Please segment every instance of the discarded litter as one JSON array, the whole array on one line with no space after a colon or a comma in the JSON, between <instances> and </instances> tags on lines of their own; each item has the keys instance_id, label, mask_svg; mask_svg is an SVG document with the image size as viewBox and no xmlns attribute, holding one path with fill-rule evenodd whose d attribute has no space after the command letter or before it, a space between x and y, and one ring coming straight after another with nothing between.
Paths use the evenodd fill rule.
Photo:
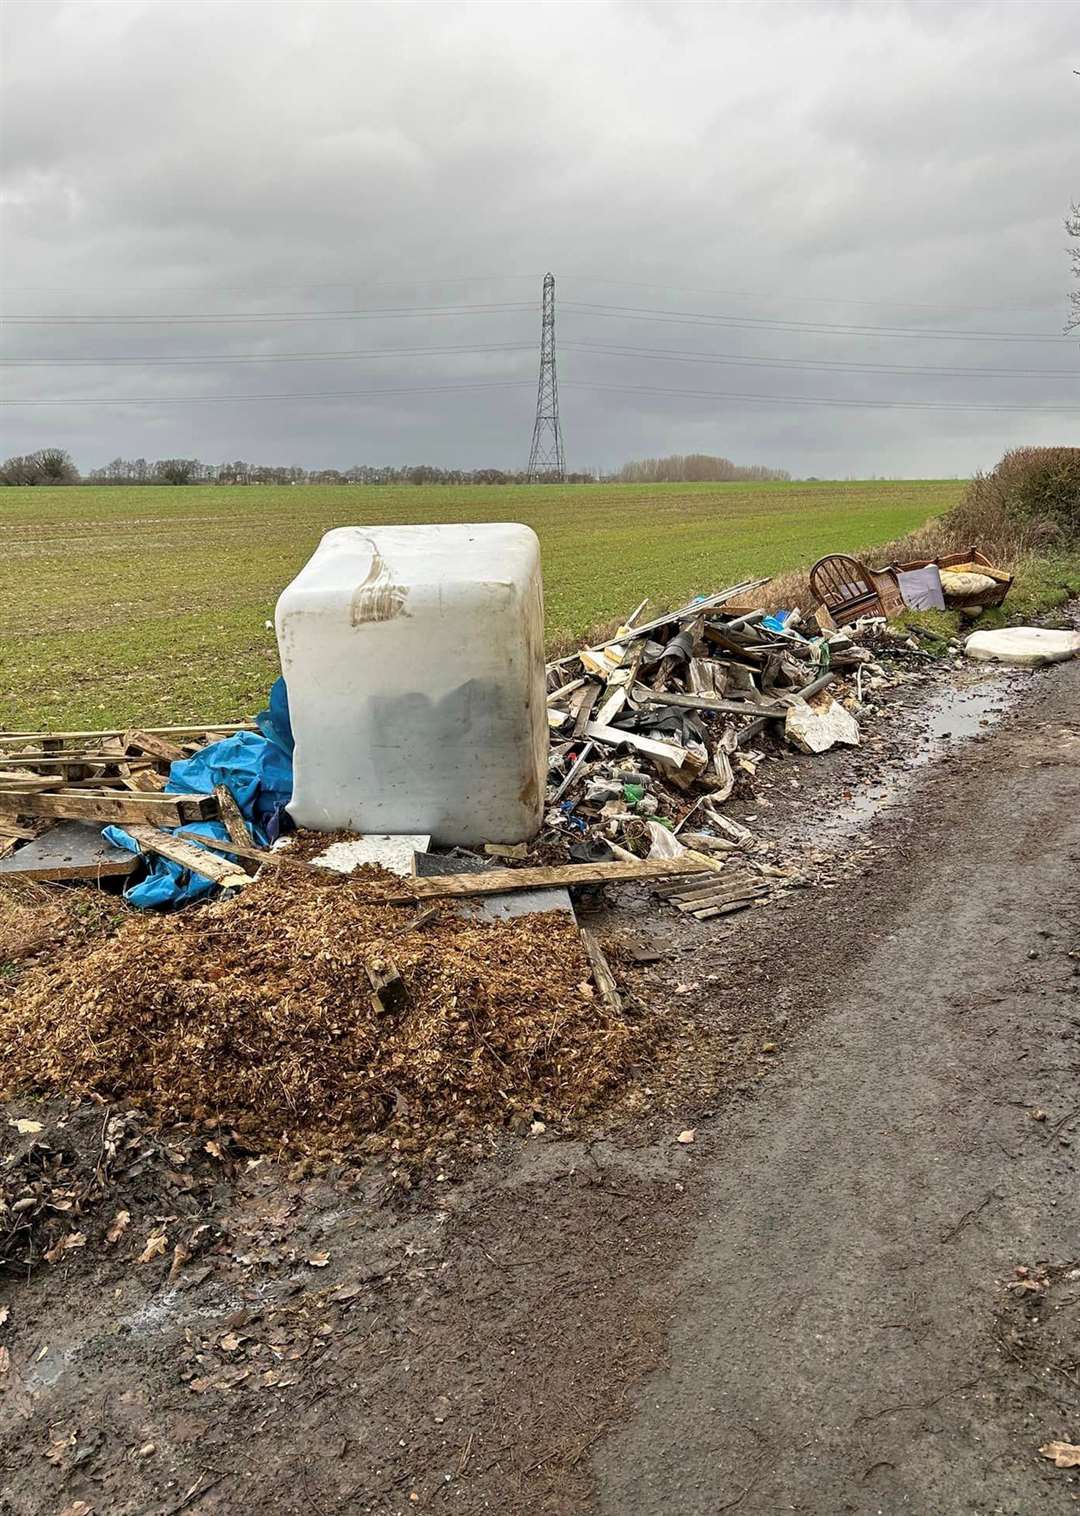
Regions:
<instances>
[{"instance_id":1,"label":"discarded litter","mask_svg":"<svg viewBox=\"0 0 1080 1516\"><path fill-rule=\"evenodd\" d=\"M1080 632L1059 631L1032 627L1012 627L999 630L975 632L966 639L964 649L967 656L977 660L994 661L1030 668L1042 667L1049 663L1064 661L1080 655Z\"/></svg>"}]
</instances>

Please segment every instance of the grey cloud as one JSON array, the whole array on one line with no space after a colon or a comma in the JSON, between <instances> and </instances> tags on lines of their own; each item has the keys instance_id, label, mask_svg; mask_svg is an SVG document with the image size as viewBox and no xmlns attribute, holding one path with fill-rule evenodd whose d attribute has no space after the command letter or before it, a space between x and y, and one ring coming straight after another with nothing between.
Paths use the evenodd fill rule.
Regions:
<instances>
[{"instance_id":1,"label":"grey cloud","mask_svg":"<svg viewBox=\"0 0 1080 1516\"><path fill-rule=\"evenodd\" d=\"M261 4L8 0L3 70L4 312L64 316L331 310L530 303L526 310L271 325L7 327L7 358L233 355L515 344L515 351L252 364L4 369L2 393L29 401L0 414L4 453L60 442L87 468L116 455L185 453L331 466L398 461L521 466L531 430L540 277L550 266L559 278L563 418L572 466L609 466L639 454L698 448L818 474L954 474L990 464L1009 443L1071 440L1080 416L1076 341L1020 344L666 323L571 310L582 303L779 320L1061 334L1069 285L1062 217L1080 191L1080 89L1069 8L1055 4L698 5L688 4ZM769 369L584 351L577 343L788 360L1003 369L1005 377ZM753 395L1036 407L1021 411L845 409L735 398ZM34 400L128 396L152 402L135 406L34 405ZM500 381L506 387L421 394L423 386ZM416 393L317 399L323 393L412 388ZM720 392L733 398L641 393L642 389ZM172 404L183 397L221 397L218 404ZM254 392L296 399L230 400Z\"/></svg>"}]
</instances>

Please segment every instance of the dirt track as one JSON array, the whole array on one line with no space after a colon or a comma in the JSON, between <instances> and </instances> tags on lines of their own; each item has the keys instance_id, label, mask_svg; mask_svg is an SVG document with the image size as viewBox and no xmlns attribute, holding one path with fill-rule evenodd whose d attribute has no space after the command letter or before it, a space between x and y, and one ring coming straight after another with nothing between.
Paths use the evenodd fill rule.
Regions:
<instances>
[{"instance_id":1,"label":"dirt track","mask_svg":"<svg viewBox=\"0 0 1080 1516\"><path fill-rule=\"evenodd\" d=\"M1080 662L1037 678L1001 727L920 774L903 802L873 825L878 859L836 891L810 890L713 933L661 925L674 957L636 973L642 987L696 983L686 998L693 1075L650 1115L588 1143L544 1132L454 1182L452 1171L403 1199L341 1168L316 1176L192 1160L194 1188L171 1202L199 1206L223 1238L187 1283L169 1284L165 1267L73 1258L9 1291L12 1366L1 1438L4 1516L53 1516L80 1499L98 1516L431 1511L606 1516L787 1511L1028 1513L1074 1509L1080 1478L1037 1457L1041 1441L1080 1438L1076 1319L1080 1286L1067 1267L1080 1258L1077 1195L1080 927ZM1058 1266L1046 1283L1016 1292L1016 1267ZM697 1126L692 1147L671 1140L683 1125ZM630 908L611 922L652 921Z\"/></svg>"}]
</instances>

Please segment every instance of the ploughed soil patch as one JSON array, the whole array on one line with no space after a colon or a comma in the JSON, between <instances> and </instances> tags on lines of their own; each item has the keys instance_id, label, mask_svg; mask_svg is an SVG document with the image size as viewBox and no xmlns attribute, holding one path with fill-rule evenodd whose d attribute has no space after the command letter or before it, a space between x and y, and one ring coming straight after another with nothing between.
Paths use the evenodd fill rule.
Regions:
<instances>
[{"instance_id":1,"label":"ploughed soil patch","mask_svg":"<svg viewBox=\"0 0 1080 1516\"><path fill-rule=\"evenodd\" d=\"M445 906L413 917L382 899L399 881L375 869L337 879L283 867L272 870L234 899L169 918L131 918L108 940L65 947L19 974L0 1007L0 1067L5 1096L73 1093L143 1110L158 1123L194 1121L224 1127L249 1151L422 1153L435 1141L543 1117L572 1118L625 1078L656 1034L652 1018L610 1008L595 991L578 930L571 919L536 916L494 922L466 920ZM374 996L368 969L390 965L401 980L387 1006Z\"/></svg>"}]
</instances>

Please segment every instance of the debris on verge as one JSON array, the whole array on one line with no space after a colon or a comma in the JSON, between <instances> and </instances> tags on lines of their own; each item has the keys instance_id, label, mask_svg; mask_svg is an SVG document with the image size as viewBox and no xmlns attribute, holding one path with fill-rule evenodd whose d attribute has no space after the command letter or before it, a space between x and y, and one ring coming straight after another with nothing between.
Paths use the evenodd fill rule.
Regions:
<instances>
[{"instance_id":1,"label":"debris on verge","mask_svg":"<svg viewBox=\"0 0 1080 1516\"><path fill-rule=\"evenodd\" d=\"M1059 1468L1080 1468L1080 1444L1057 1441L1050 1441L1040 1446L1039 1451L1042 1456L1051 1461Z\"/></svg>"},{"instance_id":2,"label":"debris on verge","mask_svg":"<svg viewBox=\"0 0 1080 1516\"><path fill-rule=\"evenodd\" d=\"M402 881L378 869L361 869L345 877L277 867L222 903L168 918L132 917L110 941L28 970L0 1010L0 1061L6 1093L75 1092L141 1107L161 1122L197 1119L229 1124L251 1148L311 1151L421 1152L434 1137L521 1120L571 1118L626 1075L647 1044L649 1021L624 1011L608 985L595 994L580 933L572 917L529 916L491 923L464 919L447 907L415 926L385 899Z\"/></svg>"}]
</instances>

